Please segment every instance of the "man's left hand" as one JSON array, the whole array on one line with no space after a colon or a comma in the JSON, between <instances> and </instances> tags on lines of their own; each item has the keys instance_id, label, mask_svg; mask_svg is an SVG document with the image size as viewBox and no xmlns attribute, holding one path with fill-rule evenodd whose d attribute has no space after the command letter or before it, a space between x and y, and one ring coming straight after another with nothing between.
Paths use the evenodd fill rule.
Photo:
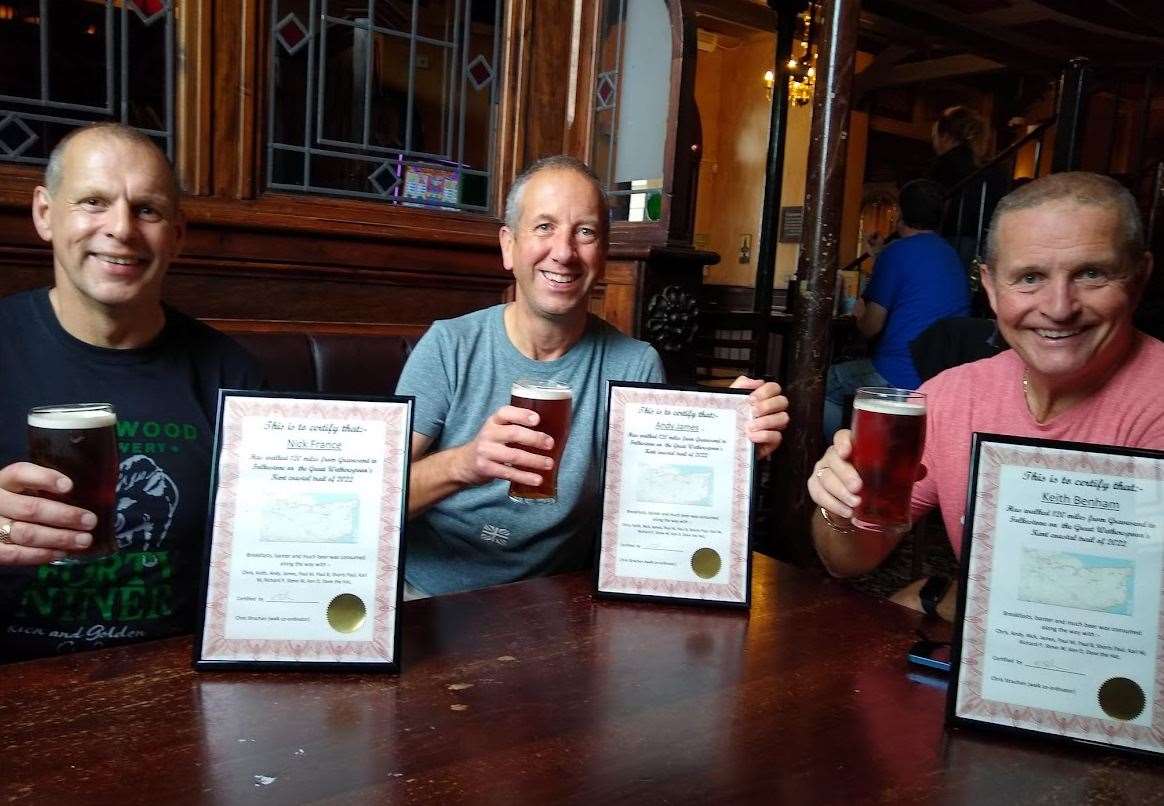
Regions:
<instances>
[{"instance_id":1,"label":"man's left hand","mask_svg":"<svg viewBox=\"0 0 1164 806\"><path fill-rule=\"evenodd\" d=\"M754 416L747 429L749 439L758 447L758 458L763 459L772 454L782 442L782 433L789 425L789 416L787 412L789 401L781 392L781 387L776 383L740 376L731 384L731 388L753 390L749 396Z\"/></svg>"}]
</instances>

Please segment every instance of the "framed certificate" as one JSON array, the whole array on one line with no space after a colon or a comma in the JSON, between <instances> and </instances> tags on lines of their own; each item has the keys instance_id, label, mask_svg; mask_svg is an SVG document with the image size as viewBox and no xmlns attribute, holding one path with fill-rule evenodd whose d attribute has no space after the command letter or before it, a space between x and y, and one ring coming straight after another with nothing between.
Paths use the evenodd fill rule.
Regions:
<instances>
[{"instance_id":1,"label":"framed certificate","mask_svg":"<svg viewBox=\"0 0 1164 806\"><path fill-rule=\"evenodd\" d=\"M596 568L596 591L599 595L695 602L747 608L750 604L752 488L754 451L745 429L752 416L747 390L713 390L676 388L653 384L610 382L608 389L608 423L602 487L603 498Z\"/></svg>"},{"instance_id":2,"label":"framed certificate","mask_svg":"<svg viewBox=\"0 0 1164 806\"><path fill-rule=\"evenodd\" d=\"M406 514L412 409L412 398L363 399L224 390L220 391L199 634L195 642L195 666L199 669L318 666L322 668L399 670L398 616L402 585L402 528Z\"/></svg>"},{"instance_id":3,"label":"framed certificate","mask_svg":"<svg viewBox=\"0 0 1164 806\"><path fill-rule=\"evenodd\" d=\"M949 689L948 716L952 722L1019 731L1152 753L1164 752L1164 645L1161 628L1164 606L1164 453L1066 442L1047 442L975 433L963 545L963 575L953 648L953 682Z\"/></svg>"}]
</instances>

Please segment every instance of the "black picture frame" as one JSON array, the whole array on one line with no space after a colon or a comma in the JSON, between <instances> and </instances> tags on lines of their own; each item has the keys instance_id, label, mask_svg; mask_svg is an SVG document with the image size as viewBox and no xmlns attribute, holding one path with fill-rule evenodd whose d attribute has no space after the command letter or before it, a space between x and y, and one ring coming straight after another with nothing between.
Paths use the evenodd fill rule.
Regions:
<instances>
[{"instance_id":1,"label":"black picture frame","mask_svg":"<svg viewBox=\"0 0 1164 806\"><path fill-rule=\"evenodd\" d=\"M236 670L358 672L375 672L396 673L400 672L400 616L403 597L407 507L411 465L410 447L415 403L413 396L380 396L340 395L321 393L221 389L218 396L203 557L199 589L197 623L193 646L193 667L199 671L232 671ZM214 547L214 528L223 441L223 414L227 400L234 397L296 401L314 401L320 404L354 402L401 404L406 407L402 463L401 467L399 520L395 564L395 597L392 620L392 661L347 662L304 660L289 661L208 659L203 657L212 555Z\"/></svg>"},{"instance_id":2,"label":"black picture frame","mask_svg":"<svg viewBox=\"0 0 1164 806\"><path fill-rule=\"evenodd\" d=\"M600 477L600 498L598 526L594 541L593 580L593 592L596 597L613 600L645 601L737 610L750 609L753 566L752 552L756 512L754 494L754 482L756 470L756 458L754 445L748 453L748 467L746 484L742 485L747 494L746 541L744 561L746 566L744 575L743 596L739 601L705 598L697 596L672 596L604 590L601 580L604 545L603 525L608 506L606 490L611 454L611 418L613 398L616 390L621 388L650 389L668 393L693 393L712 396L748 396L751 390L726 388L710 388L682 385L625 381L608 381L606 396L604 432L605 436Z\"/></svg>"},{"instance_id":3,"label":"black picture frame","mask_svg":"<svg viewBox=\"0 0 1164 806\"><path fill-rule=\"evenodd\" d=\"M1159 760L1164 754L1164 747L1159 751L1101 739L1066 735L1050 730L1041 730L969 717L958 713L959 696L962 686L967 685L964 658L967 635L967 618L971 562L975 548L975 525L982 514L977 507L982 466L982 453L987 446L996 445L1074 452L1099 456L1132 457L1164 462L1164 451L1068 441L1056 441L980 432L975 432L972 437L965 515L961 540L962 549L959 576L959 586L951 647L951 666L945 711L946 725L1003 734L1020 735L1064 745L1088 745ZM1164 699L1153 702L1154 728L1164 723ZM1154 680L1153 691L1146 694L1154 698L1160 687ZM1164 673L1164 669L1158 666L1155 672L1158 681ZM1158 654L1162 636L1158 634L1156 640ZM1158 585L1164 587L1164 573ZM1081 715L1074 715L1080 719L1092 719ZM1164 618L1164 604L1160 615ZM1008 703L1020 707L1032 707Z\"/></svg>"}]
</instances>

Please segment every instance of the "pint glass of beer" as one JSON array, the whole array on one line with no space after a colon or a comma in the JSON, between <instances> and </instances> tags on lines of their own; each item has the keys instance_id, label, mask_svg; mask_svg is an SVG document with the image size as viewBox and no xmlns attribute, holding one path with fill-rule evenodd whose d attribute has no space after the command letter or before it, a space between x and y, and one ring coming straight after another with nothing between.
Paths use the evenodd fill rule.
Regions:
<instances>
[{"instance_id":1,"label":"pint glass of beer","mask_svg":"<svg viewBox=\"0 0 1164 806\"><path fill-rule=\"evenodd\" d=\"M33 463L59 471L71 479L73 486L68 494L42 494L48 497L91 511L97 516L97 524L91 531L93 540L89 548L72 552L55 564L78 564L109 556L118 550L115 528L115 496L119 472L119 460L116 433L116 415L111 404L69 404L31 408L28 415L28 436L29 460Z\"/></svg>"},{"instance_id":2,"label":"pint glass of beer","mask_svg":"<svg viewBox=\"0 0 1164 806\"><path fill-rule=\"evenodd\" d=\"M887 532L903 532L911 526L910 505L911 494L923 452L926 427L925 395L914 391L891 388L866 387L856 390L852 423L852 462L862 481L861 503L856 507L852 521L855 526L868 530Z\"/></svg>"},{"instance_id":3,"label":"pint glass of beer","mask_svg":"<svg viewBox=\"0 0 1164 806\"><path fill-rule=\"evenodd\" d=\"M539 416L539 424L535 428L553 438L553 447L548 451L522 446L523 450L551 458L554 466L548 471L538 471L543 479L540 485L531 487L511 481L509 495L511 500L522 503L552 503L556 501L556 485L561 457L568 437L572 406L572 391L567 385L553 381L523 380L515 381L511 389L511 405L536 412Z\"/></svg>"}]
</instances>

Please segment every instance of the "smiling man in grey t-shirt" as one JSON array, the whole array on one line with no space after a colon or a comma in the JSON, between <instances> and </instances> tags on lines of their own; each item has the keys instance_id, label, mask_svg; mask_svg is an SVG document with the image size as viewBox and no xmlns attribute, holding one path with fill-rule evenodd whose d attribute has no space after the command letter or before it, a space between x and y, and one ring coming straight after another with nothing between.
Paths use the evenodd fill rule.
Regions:
<instances>
[{"instance_id":1,"label":"smiling man in grey t-shirt","mask_svg":"<svg viewBox=\"0 0 1164 806\"><path fill-rule=\"evenodd\" d=\"M411 472L406 578L413 592L438 594L487 586L582 567L590 554L600 499L598 485L607 380L663 381L662 365L653 347L623 335L587 310L590 289L604 269L608 240L608 209L601 183L586 165L570 157L550 157L534 163L516 179L507 198L505 223L499 235L505 268L515 274L516 301L434 324L410 356L396 391L417 397ZM551 504L523 505L508 500L509 481L538 485L551 460L526 448L549 449L552 439L538 430L536 413L509 405L511 385L521 378L553 380L568 384L574 392L572 422L558 474L557 502ZM774 451L788 422L786 401L776 384L740 377L732 386L752 389L754 417L748 431L762 458Z\"/></svg>"}]
</instances>

